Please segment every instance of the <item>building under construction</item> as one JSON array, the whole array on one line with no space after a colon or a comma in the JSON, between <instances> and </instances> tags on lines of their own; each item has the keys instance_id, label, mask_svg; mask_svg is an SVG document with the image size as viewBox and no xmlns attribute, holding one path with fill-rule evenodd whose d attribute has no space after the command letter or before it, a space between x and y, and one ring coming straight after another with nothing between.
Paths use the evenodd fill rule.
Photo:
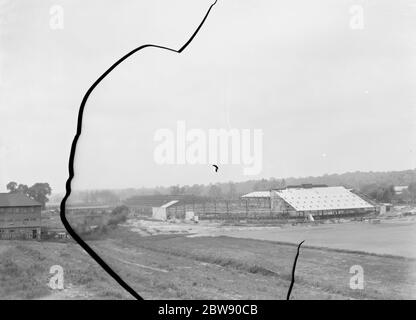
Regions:
<instances>
[{"instance_id":1,"label":"building under construction","mask_svg":"<svg viewBox=\"0 0 416 320\"><path fill-rule=\"evenodd\" d=\"M284 188L265 191L257 191L244 195L239 200L216 200L185 202L178 200L168 199L172 200L160 206L153 209L153 212L163 212L164 219L177 218L184 218L186 214L191 212L196 215L201 219L233 219L256 218L263 219L307 217L311 215L317 219L322 218L352 216L364 215L376 212L376 206L363 196L356 193L354 191L341 186L331 187L324 185L307 185L291 186Z\"/></svg>"},{"instance_id":2,"label":"building under construction","mask_svg":"<svg viewBox=\"0 0 416 320\"><path fill-rule=\"evenodd\" d=\"M302 185L300 186L295 186L282 189L270 190L271 210L279 214L293 216L304 216L311 215L315 217L323 216L364 214L368 213L375 212L376 207L351 190L340 186L331 187L325 186Z\"/></svg>"}]
</instances>

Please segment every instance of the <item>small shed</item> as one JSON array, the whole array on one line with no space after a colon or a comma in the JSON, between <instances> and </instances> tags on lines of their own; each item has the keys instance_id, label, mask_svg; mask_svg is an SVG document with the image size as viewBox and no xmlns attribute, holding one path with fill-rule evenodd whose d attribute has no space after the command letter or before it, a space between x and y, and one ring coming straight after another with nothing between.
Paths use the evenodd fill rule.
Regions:
<instances>
[{"instance_id":1,"label":"small shed","mask_svg":"<svg viewBox=\"0 0 416 320\"><path fill-rule=\"evenodd\" d=\"M177 201L179 200L173 200L159 207L152 207L152 218L158 220L166 221L167 219L167 208L179 202Z\"/></svg>"},{"instance_id":2,"label":"small shed","mask_svg":"<svg viewBox=\"0 0 416 320\"><path fill-rule=\"evenodd\" d=\"M185 220L189 221L194 220L195 215L193 211L186 211L185 216Z\"/></svg>"}]
</instances>

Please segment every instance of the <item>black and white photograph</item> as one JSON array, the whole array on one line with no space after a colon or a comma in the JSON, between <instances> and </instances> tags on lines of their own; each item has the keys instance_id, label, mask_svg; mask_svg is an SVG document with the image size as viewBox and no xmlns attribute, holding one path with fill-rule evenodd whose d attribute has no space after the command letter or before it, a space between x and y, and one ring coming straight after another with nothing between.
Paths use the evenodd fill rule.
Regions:
<instances>
[{"instance_id":1,"label":"black and white photograph","mask_svg":"<svg viewBox=\"0 0 416 320\"><path fill-rule=\"evenodd\" d=\"M416 292L416 0L322 0L318 1L190 0L0 0L0 300L89 300L222 301L222 307L176 307L167 303L160 304L154 316L189 316L197 314L260 315L255 301L270 300L415 300Z\"/></svg>"}]
</instances>

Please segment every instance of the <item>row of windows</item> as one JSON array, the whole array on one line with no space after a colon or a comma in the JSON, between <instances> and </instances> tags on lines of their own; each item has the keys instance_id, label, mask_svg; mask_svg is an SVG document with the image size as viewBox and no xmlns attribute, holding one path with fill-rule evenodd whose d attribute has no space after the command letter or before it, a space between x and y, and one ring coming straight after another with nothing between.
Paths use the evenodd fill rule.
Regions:
<instances>
[{"instance_id":1,"label":"row of windows","mask_svg":"<svg viewBox=\"0 0 416 320\"><path fill-rule=\"evenodd\" d=\"M22 222L37 221L39 220L40 222L40 219L34 218L27 218L25 219L13 219L15 220L11 219L0 219L0 223L5 223Z\"/></svg>"},{"instance_id":2,"label":"row of windows","mask_svg":"<svg viewBox=\"0 0 416 320\"><path fill-rule=\"evenodd\" d=\"M4 212L5 213L24 213L35 212L36 207L26 207L24 208L13 207L9 208L0 208L0 213Z\"/></svg>"},{"instance_id":3,"label":"row of windows","mask_svg":"<svg viewBox=\"0 0 416 320\"><path fill-rule=\"evenodd\" d=\"M31 232L30 228L28 231L25 227L25 229L0 229L0 232L6 233L7 232L12 233L17 232L24 233ZM37 232L36 228L35 230L32 230L32 232Z\"/></svg>"},{"instance_id":4,"label":"row of windows","mask_svg":"<svg viewBox=\"0 0 416 320\"><path fill-rule=\"evenodd\" d=\"M35 229L31 229L27 230L26 229L6 230L1 230L0 228L0 239L39 239L40 237L40 233L39 231Z\"/></svg>"}]
</instances>

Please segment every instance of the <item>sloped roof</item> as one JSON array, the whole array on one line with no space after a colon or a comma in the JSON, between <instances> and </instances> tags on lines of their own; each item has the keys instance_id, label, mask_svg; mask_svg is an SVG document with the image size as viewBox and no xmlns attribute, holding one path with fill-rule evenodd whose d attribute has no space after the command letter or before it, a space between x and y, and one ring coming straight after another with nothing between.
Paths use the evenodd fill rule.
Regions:
<instances>
[{"instance_id":1,"label":"sloped roof","mask_svg":"<svg viewBox=\"0 0 416 320\"><path fill-rule=\"evenodd\" d=\"M270 191L256 191L249 193L242 196L242 198L270 198Z\"/></svg>"},{"instance_id":2,"label":"sloped roof","mask_svg":"<svg viewBox=\"0 0 416 320\"><path fill-rule=\"evenodd\" d=\"M0 193L0 207L14 207L35 206L40 206L42 205L38 202L23 194L19 193Z\"/></svg>"},{"instance_id":3,"label":"sloped roof","mask_svg":"<svg viewBox=\"0 0 416 320\"><path fill-rule=\"evenodd\" d=\"M343 187L315 187L311 188L291 188L279 190L274 190L277 194L297 211L329 210L351 209L368 208L374 208L374 206L362 199L362 198Z\"/></svg>"},{"instance_id":4,"label":"sloped roof","mask_svg":"<svg viewBox=\"0 0 416 320\"><path fill-rule=\"evenodd\" d=\"M167 208L179 202L178 200L174 200L172 201L171 201L161 206L161 208Z\"/></svg>"},{"instance_id":5,"label":"sloped roof","mask_svg":"<svg viewBox=\"0 0 416 320\"><path fill-rule=\"evenodd\" d=\"M394 186L394 191L399 194L403 192L403 191L408 189L408 186Z\"/></svg>"}]
</instances>

